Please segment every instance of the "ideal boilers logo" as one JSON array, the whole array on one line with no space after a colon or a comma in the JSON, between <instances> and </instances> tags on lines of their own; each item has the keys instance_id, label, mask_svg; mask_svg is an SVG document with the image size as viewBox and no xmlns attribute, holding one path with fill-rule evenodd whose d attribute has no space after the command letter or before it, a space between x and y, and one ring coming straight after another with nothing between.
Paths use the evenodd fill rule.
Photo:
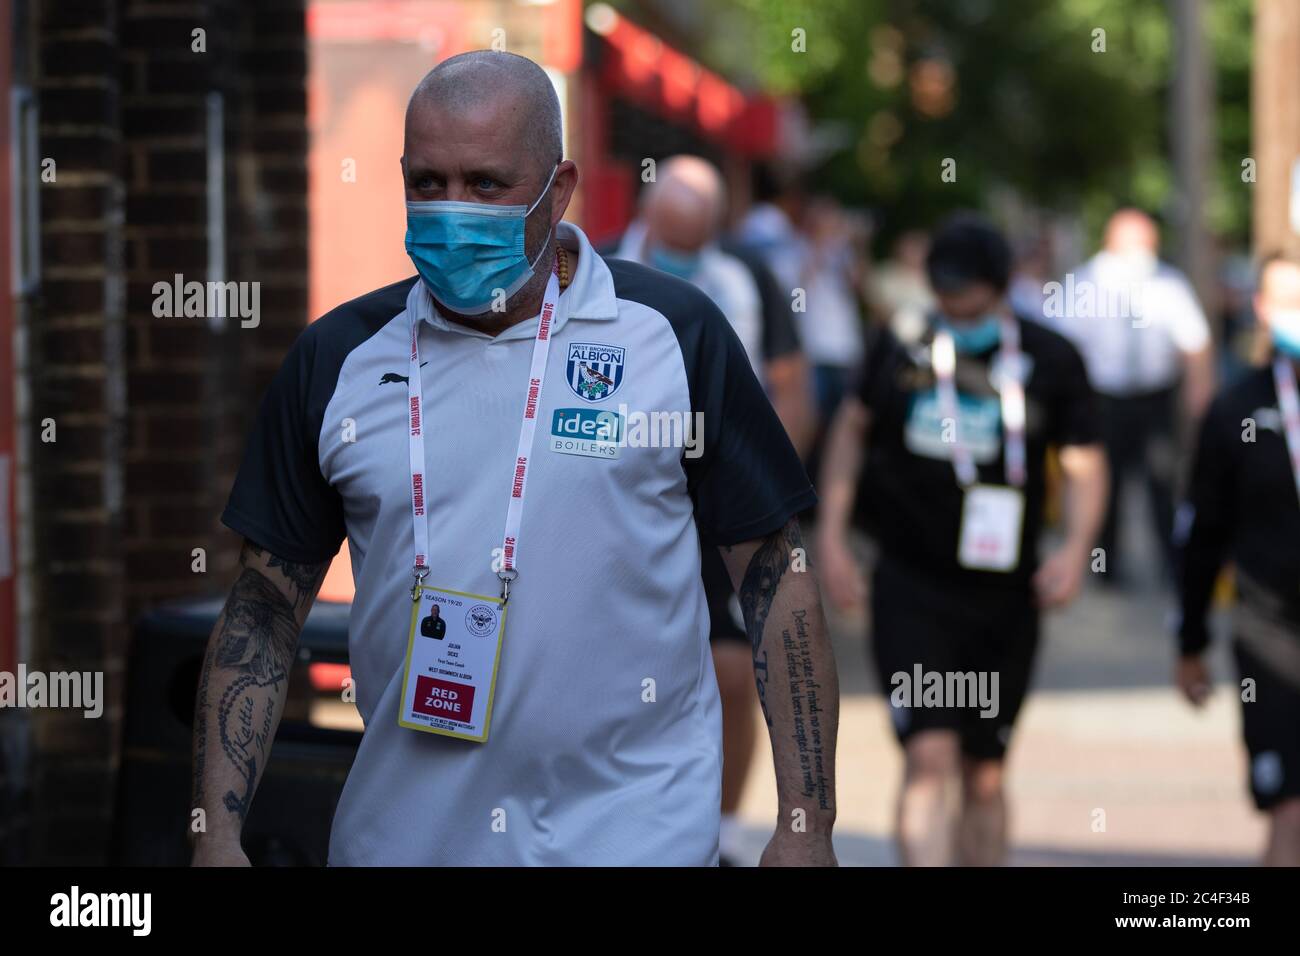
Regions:
<instances>
[{"instance_id":1,"label":"ideal boilers logo","mask_svg":"<svg viewBox=\"0 0 1300 956\"><path fill-rule=\"evenodd\" d=\"M551 450L559 453L610 459L618 459L624 431L624 417L616 412L584 408L556 408L553 413L550 444Z\"/></svg>"}]
</instances>

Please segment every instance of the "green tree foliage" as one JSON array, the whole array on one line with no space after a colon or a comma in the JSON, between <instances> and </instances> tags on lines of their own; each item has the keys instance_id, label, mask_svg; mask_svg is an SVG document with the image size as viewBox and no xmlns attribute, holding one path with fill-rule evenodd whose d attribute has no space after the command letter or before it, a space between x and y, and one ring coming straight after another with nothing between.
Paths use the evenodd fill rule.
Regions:
<instances>
[{"instance_id":1,"label":"green tree foliage","mask_svg":"<svg viewBox=\"0 0 1300 956\"><path fill-rule=\"evenodd\" d=\"M956 206L982 206L996 190L1009 190L1042 208L1079 211L1094 225L1120 201L1160 209L1168 200L1171 183L1167 102L1174 49L1165 0L732 0L716 5L731 15L702 37L700 54L730 75L752 75L764 88L802 96L815 120L841 125L847 143L817 171L816 182L850 202L876 204L899 225L929 221ZM1247 228L1250 196L1240 177L1241 160L1249 154L1250 0L1215 0L1202 5L1218 100L1215 121L1216 181L1209 213L1214 227L1240 238ZM956 160L956 182L941 180L943 160ZM806 52L792 51L793 30L804 30ZM744 25L743 36L723 24Z\"/></svg>"}]
</instances>

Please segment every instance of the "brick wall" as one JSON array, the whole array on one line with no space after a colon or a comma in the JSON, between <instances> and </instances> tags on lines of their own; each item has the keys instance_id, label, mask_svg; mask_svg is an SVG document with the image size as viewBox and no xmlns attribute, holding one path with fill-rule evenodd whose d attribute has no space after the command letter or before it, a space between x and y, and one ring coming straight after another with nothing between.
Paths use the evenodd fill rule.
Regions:
<instances>
[{"instance_id":1,"label":"brick wall","mask_svg":"<svg viewBox=\"0 0 1300 956\"><path fill-rule=\"evenodd\" d=\"M133 0L45 0L33 5L41 156L57 160L57 181L41 185L42 285L28 322L30 407L25 423L38 440L29 442L34 562L25 572L33 586L30 669L104 671L107 706L99 721L59 709L32 712L31 827L23 837L35 862L100 862L107 852L131 621L158 601L226 588L239 544L217 521L258 398L307 317L305 53L303 0L152 2ZM225 281L261 282L260 326L246 330L233 318L211 327L205 318L154 317L154 282L209 279L208 94L223 96ZM39 442L40 421L55 420L57 442ZM207 551L207 574L194 574L192 550ZM206 53L192 50L195 28L206 30Z\"/></svg>"},{"instance_id":2,"label":"brick wall","mask_svg":"<svg viewBox=\"0 0 1300 956\"><path fill-rule=\"evenodd\" d=\"M126 601L131 616L157 602L193 593L201 584L192 569L194 548L204 548L211 581L226 581L235 559L234 543L217 521L243 447L251 404L306 321L306 202L305 51L301 2L245 4L235 0L213 0L209 3L171 4L125 3L122 30L122 106L125 155L129 406L126 455ZM221 93L226 281L260 283L260 324L254 329L228 318L214 329L203 319L153 316L154 282L171 282L176 274L199 281L208 280L208 94ZM206 30L204 54L192 51L194 29Z\"/></svg>"},{"instance_id":3,"label":"brick wall","mask_svg":"<svg viewBox=\"0 0 1300 956\"><path fill-rule=\"evenodd\" d=\"M31 577L36 608L30 667L42 670L103 670L107 700L120 700L127 629L123 591L121 478L123 454L122 397L126 382L120 346L125 318L121 294L123 252L120 105L117 63L118 16L111 1L54 2L32 5L37 35L34 77L40 108L39 155L55 160L55 181L41 183L41 291L29 316L27 381L31 394L28 447L34 507L34 566L22 570ZM113 766L120 705L112 702L100 720L85 720L79 712L49 709L30 712L36 761L32 777L36 808L31 843L36 859L54 862L80 858L102 844L110 812L102 797ZM39 440L47 419L56 427L56 442ZM40 174L38 170L21 170L19 176Z\"/></svg>"}]
</instances>

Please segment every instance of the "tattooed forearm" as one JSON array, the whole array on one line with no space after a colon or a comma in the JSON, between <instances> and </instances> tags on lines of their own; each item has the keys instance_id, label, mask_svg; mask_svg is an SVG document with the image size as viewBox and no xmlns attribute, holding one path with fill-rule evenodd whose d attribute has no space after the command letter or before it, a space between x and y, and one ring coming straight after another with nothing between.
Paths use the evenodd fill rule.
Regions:
<instances>
[{"instance_id":1,"label":"tattooed forearm","mask_svg":"<svg viewBox=\"0 0 1300 956\"><path fill-rule=\"evenodd\" d=\"M243 676L234 681L227 689L218 708L219 735L223 751L242 780L243 793L238 795L232 787L223 795L223 804L227 810L238 815L241 821L245 820L259 776L259 768L263 766L270 747L275 705L275 698L262 695L261 699L247 691L258 685L251 676ZM259 712L261 716L260 723L256 719Z\"/></svg>"},{"instance_id":2,"label":"tattooed forearm","mask_svg":"<svg viewBox=\"0 0 1300 956\"><path fill-rule=\"evenodd\" d=\"M205 775L208 725L207 716L209 702L209 688L211 672L211 654L206 654L196 695L194 737L194 755L192 777L192 806L197 806L201 803L202 789Z\"/></svg>"},{"instance_id":3,"label":"tattooed forearm","mask_svg":"<svg viewBox=\"0 0 1300 956\"><path fill-rule=\"evenodd\" d=\"M812 654L807 609L795 609L792 614L795 634L788 629L782 631L793 726L792 735L795 745L802 785L800 792L802 796L816 799L818 807L823 810L830 809L832 796L830 779L826 765L826 753L823 736L823 718L825 711L821 701L823 689Z\"/></svg>"},{"instance_id":4,"label":"tattooed forearm","mask_svg":"<svg viewBox=\"0 0 1300 956\"><path fill-rule=\"evenodd\" d=\"M296 649L301 620L314 597L328 565L288 563L249 543L240 558L244 567L233 588L205 656L196 699L193 788L194 803L212 812L220 805L243 823L270 751L279 710L282 706ZM216 739L212 750L226 759L209 765L209 733Z\"/></svg>"},{"instance_id":5,"label":"tattooed forearm","mask_svg":"<svg viewBox=\"0 0 1300 956\"><path fill-rule=\"evenodd\" d=\"M751 647L757 692L765 721L770 728L772 722L766 697L766 687L768 680L768 652L763 646L763 635L767 620L782 577L790 566L791 556L795 548L803 548L797 519L793 519L782 530L765 539L754 553L745 572L738 594L748 637Z\"/></svg>"},{"instance_id":6,"label":"tattooed forearm","mask_svg":"<svg viewBox=\"0 0 1300 956\"><path fill-rule=\"evenodd\" d=\"M807 561L797 518L780 531L764 539L740 545L724 557L737 588L751 647L758 695L771 740L777 780L778 799L784 813L806 812L810 831L828 833L835 817L834 762L838 715L838 681L816 580Z\"/></svg>"},{"instance_id":7,"label":"tattooed forearm","mask_svg":"<svg viewBox=\"0 0 1300 956\"><path fill-rule=\"evenodd\" d=\"M297 639L298 626L293 608L284 594L261 571L246 567L235 585L228 601L217 647L217 665L252 675L262 685L273 685L286 676L292 660Z\"/></svg>"}]
</instances>

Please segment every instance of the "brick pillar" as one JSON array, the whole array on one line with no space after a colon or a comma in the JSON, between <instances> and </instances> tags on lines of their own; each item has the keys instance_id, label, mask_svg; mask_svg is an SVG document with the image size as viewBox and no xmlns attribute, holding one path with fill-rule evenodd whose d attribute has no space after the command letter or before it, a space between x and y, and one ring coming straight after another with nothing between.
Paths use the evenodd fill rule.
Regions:
<instances>
[{"instance_id":1,"label":"brick pillar","mask_svg":"<svg viewBox=\"0 0 1300 956\"><path fill-rule=\"evenodd\" d=\"M239 542L217 522L258 401L291 342L307 323L305 46L303 2L249 3L239 0L151 3L140 0L46 0L34 4L35 76L40 108L40 155L56 160L57 178L41 187L41 292L27 324L30 403L22 423L29 433L34 555L25 572L33 583L31 670L104 671L106 708L98 721L69 710L33 710L32 860L44 863L103 863L108 850L130 632L137 615L159 601L228 588ZM260 282L258 327L242 329L239 318L154 316L154 285L180 273L185 281ZM208 143L215 130L223 144L221 195L211 193ZM225 275L209 275L214 238L224 253ZM193 548L207 549L207 574L193 572ZM219 93L221 126L209 125L209 102ZM39 441L46 418L57 427L57 442ZM203 29L205 51L196 51L194 30ZM224 239L209 230L214 219L225 225Z\"/></svg>"},{"instance_id":2,"label":"brick pillar","mask_svg":"<svg viewBox=\"0 0 1300 956\"><path fill-rule=\"evenodd\" d=\"M34 511L34 588L35 608L30 668L46 671L103 671L107 706L99 720L85 719L80 711L45 709L31 712L37 760L34 781L33 849L37 859L54 863L95 859L105 848L110 809L105 786L115 767L127 630L123 597L122 532L123 429L126 386L123 361L122 231L123 195L120 174L120 112L117 60L118 19L111 0L49 0L32 6L38 40L35 79L40 103L40 157L55 160L54 181L41 183L41 289L27 327L31 402L26 414ZM56 441L41 441L50 422L56 430ZM21 170L19 176L40 176L42 170Z\"/></svg>"},{"instance_id":3,"label":"brick pillar","mask_svg":"<svg viewBox=\"0 0 1300 956\"><path fill-rule=\"evenodd\" d=\"M230 347L223 354L220 414L224 417L216 431L217 515L230 489L259 401L287 352L308 321L308 195L305 0L285 0L281 3L248 5L236 41L235 75L237 84L228 113L228 268L231 276L260 283L260 324L255 328L232 327ZM222 529L215 576L229 583L239 541L233 534Z\"/></svg>"},{"instance_id":4,"label":"brick pillar","mask_svg":"<svg viewBox=\"0 0 1300 956\"><path fill-rule=\"evenodd\" d=\"M127 207L126 213L129 419L126 480L127 532L125 542L127 612L131 618L154 603L204 590L208 578L192 571L193 549L212 550L216 496L211 449L216 416L210 367L229 331L201 316L184 316L181 303L172 303L175 313L154 316L155 284L235 278L209 276L208 94L223 94L229 71L224 69L231 43L232 12L219 3L155 4L127 0L123 4L121 64Z\"/></svg>"},{"instance_id":5,"label":"brick pillar","mask_svg":"<svg viewBox=\"0 0 1300 956\"><path fill-rule=\"evenodd\" d=\"M290 343L306 324L306 154L304 9L301 3L251 4L213 0L185 16L176 6L126 2L123 23L123 113L127 170L127 218L130 429L127 456L127 609L131 616L162 600L219 589L228 583L239 543L217 521L237 466L255 405ZM259 283L258 326L245 328L240 318L154 317L154 283L172 282L178 273L186 280ZM225 275L210 275L209 96L220 95ZM201 576L192 571L194 548L205 549L208 571ZM205 52L194 51L194 29L205 29Z\"/></svg>"}]
</instances>

